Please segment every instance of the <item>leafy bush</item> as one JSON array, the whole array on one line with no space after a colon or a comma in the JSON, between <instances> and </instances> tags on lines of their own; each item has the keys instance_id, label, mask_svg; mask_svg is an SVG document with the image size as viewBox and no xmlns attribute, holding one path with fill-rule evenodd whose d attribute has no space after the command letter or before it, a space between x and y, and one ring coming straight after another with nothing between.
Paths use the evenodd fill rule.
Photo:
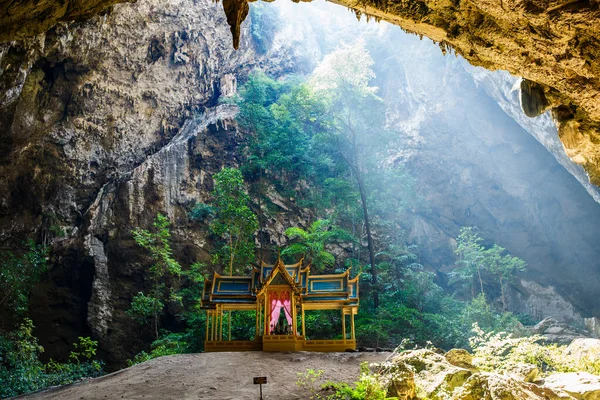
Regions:
<instances>
[{"instance_id":1,"label":"leafy bush","mask_svg":"<svg viewBox=\"0 0 600 400\"><path fill-rule=\"evenodd\" d=\"M170 332L165 334L159 339L152 343L152 349L149 353L144 351L140 352L131 360L127 360L128 366L130 366L144 362L158 357L177 354L182 354L189 353L189 347L185 333L176 333Z\"/></svg>"},{"instance_id":2,"label":"leafy bush","mask_svg":"<svg viewBox=\"0 0 600 400\"><path fill-rule=\"evenodd\" d=\"M96 377L103 374L103 363L90 358L95 355L97 342L81 337L74 348L79 351L74 352L77 362L59 363L52 360L44 365L37 357L45 350L39 344L37 338L32 334L33 324L31 320L25 319L18 329L7 335L0 336L0 383L0 398L8 397L43 389L50 386L61 385L71 383L87 377ZM78 357L83 357L87 360L81 363Z\"/></svg>"},{"instance_id":3,"label":"leafy bush","mask_svg":"<svg viewBox=\"0 0 600 400\"><path fill-rule=\"evenodd\" d=\"M0 297L0 315L7 314L10 316L24 316L27 311L29 300L29 295L32 288L41 278L48 268L46 260L48 253L48 248L41 245L37 245L31 240L26 243L27 249L22 256L17 256L10 252L0 253L0 293L3 293Z\"/></svg>"},{"instance_id":4,"label":"leafy bush","mask_svg":"<svg viewBox=\"0 0 600 400\"><path fill-rule=\"evenodd\" d=\"M471 346L474 350L474 364L484 371L506 371L516 364L523 363L535 365L542 373L561 372L577 372L584 371L600 376L600 360L567 354L566 350L567 346L561 346L554 344L542 344L543 337L538 335L521 337L514 337L510 334L504 332L492 333L486 333L475 323L472 330L474 334L470 339Z\"/></svg>"},{"instance_id":5,"label":"leafy bush","mask_svg":"<svg viewBox=\"0 0 600 400\"><path fill-rule=\"evenodd\" d=\"M189 213L190 220L199 222L203 222L215 215L215 210L213 206L201 202L197 202Z\"/></svg>"},{"instance_id":6,"label":"leafy bush","mask_svg":"<svg viewBox=\"0 0 600 400\"><path fill-rule=\"evenodd\" d=\"M308 392L308 399L315 400L393 400L397 398L387 397L387 389L383 386L379 376L371 372L367 362L361 364L361 371L358 381L354 382L354 385L350 385L344 382L339 382L323 381L323 376L324 370L317 370L309 369L303 373L298 373L298 379L295 383Z\"/></svg>"}]
</instances>

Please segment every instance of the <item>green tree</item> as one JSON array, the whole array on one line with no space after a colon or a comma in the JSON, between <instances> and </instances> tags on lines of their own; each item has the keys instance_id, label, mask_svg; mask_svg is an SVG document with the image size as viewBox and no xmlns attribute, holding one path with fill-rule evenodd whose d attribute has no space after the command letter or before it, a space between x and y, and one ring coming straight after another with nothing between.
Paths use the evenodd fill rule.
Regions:
<instances>
[{"instance_id":1,"label":"green tree","mask_svg":"<svg viewBox=\"0 0 600 400\"><path fill-rule=\"evenodd\" d=\"M483 283L482 271L484 264L485 257L484 248L481 243L483 240L473 227L462 227L457 238L457 245L455 252L458 258L456 263L456 267L449 275L449 284L453 284L458 283L469 288L473 299L477 296L477 282L479 283L480 293L485 295Z\"/></svg>"},{"instance_id":2,"label":"green tree","mask_svg":"<svg viewBox=\"0 0 600 400\"><path fill-rule=\"evenodd\" d=\"M249 206L250 202L241 172L234 168L224 168L214 176L214 189L212 193L215 203L216 213L210 227L214 234L224 239L225 243L214 258L216 262L226 261L229 267L229 275L233 275L234 267L238 269L246 267L254 256L254 234L258 228L258 221L256 216Z\"/></svg>"},{"instance_id":3,"label":"green tree","mask_svg":"<svg viewBox=\"0 0 600 400\"><path fill-rule=\"evenodd\" d=\"M502 311L507 311L505 292L507 283L509 283L514 277L517 272L525 271L526 267L526 262L520 258L512 256L502 247L495 244L492 247L484 251L484 262L485 269L497 277L500 286L502 306Z\"/></svg>"},{"instance_id":4,"label":"green tree","mask_svg":"<svg viewBox=\"0 0 600 400\"><path fill-rule=\"evenodd\" d=\"M326 250L326 245L336 240L343 240L348 241L352 239L350 235L345 231L332 225L329 220L317 220L311 224L307 231L298 227L290 227L284 232L290 240L297 240L282 251L282 255L302 255L307 258L317 270L322 270L327 267L331 267L335 263L335 259L334 255Z\"/></svg>"},{"instance_id":5,"label":"green tree","mask_svg":"<svg viewBox=\"0 0 600 400\"><path fill-rule=\"evenodd\" d=\"M40 281L43 274L48 270L47 259L49 249L41 245L36 245L34 241L30 240L26 243L27 249L21 256L16 256L11 252L7 252L0 255L0 307L3 311L0 315L8 315L11 317L23 317L27 312L30 293L35 284Z\"/></svg>"},{"instance_id":6,"label":"green tree","mask_svg":"<svg viewBox=\"0 0 600 400\"><path fill-rule=\"evenodd\" d=\"M350 169L359 191L365 228L372 280L374 286L373 295L374 305L376 309L379 303L377 285L378 276L371 220L369 214L368 196L365 183L369 161L376 159L372 156L386 148L381 146L385 135L385 108L382 99L375 94L378 88L368 85L375 75L372 69L374 62L365 47L362 41L352 46L345 46L327 55L315 70L310 81L316 93L324 98L327 103L329 113L333 116L334 123L330 138L334 142L340 156ZM369 153L372 157L363 157Z\"/></svg>"},{"instance_id":7,"label":"green tree","mask_svg":"<svg viewBox=\"0 0 600 400\"><path fill-rule=\"evenodd\" d=\"M181 265L174 259L170 243L170 221L167 217L159 213L155 218L152 230L137 228L132 231L133 238L138 245L148 251L153 263L149 270L149 277L152 285L148 294L140 292L134 296L128 313L140 323L144 323L153 318L154 333L157 340L159 336L158 327L160 315L163 313L166 300L179 301L172 284L167 284L172 278L179 278L182 272Z\"/></svg>"}]
</instances>

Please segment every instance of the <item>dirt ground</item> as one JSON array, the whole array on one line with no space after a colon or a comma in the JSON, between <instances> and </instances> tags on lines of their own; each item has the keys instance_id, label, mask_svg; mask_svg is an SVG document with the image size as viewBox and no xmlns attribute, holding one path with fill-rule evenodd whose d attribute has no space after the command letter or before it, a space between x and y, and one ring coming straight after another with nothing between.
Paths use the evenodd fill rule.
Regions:
<instances>
[{"instance_id":1,"label":"dirt ground","mask_svg":"<svg viewBox=\"0 0 600 400\"><path fill-rule=\"evenodd\" d=\"M24 399L70 400L107 399L178 399L259 400L259 386L253 384L253 377L266 376L269 382L263 386L263 400L281 400L308 399L308 393L296 385L297 375L309 369L324 370L323 378L327 380L353 382L358 376L361 362L380 362L386 359L390 353L313 353L305 352L283 353L243 352L231 352L227 353L204 353L161 357L96 379L20 397Z\"/></svg>"}]
</instances>

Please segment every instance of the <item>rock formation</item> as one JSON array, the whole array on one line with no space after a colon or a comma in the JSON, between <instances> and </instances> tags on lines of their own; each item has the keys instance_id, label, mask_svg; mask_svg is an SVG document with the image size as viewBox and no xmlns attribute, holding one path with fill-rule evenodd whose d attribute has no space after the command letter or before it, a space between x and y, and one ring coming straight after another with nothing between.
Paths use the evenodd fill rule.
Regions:
<instances>
[{"instance_id":1,"label":"rock formation","mask_svg":"<svg viewBox=\"0 0 600 400\"><path fill-rule=\"evenodd\" d=\"M393 356L381 364L376 364L372 367L381 377L388 390L388 394L407 400L417 399L486 400L498 399L511 400L520 400L597 399L600 395L600 377L586 372L552 373L544 379L537 377L536 366L526 364L514 365L502 372L490 372L482 371L466 362L469 358L464 350L452 350L445 356L427 349L405 351ZM461 368L451 361L456 359L456 353L461 353Z\"/></svg>"},{"instance_id":2,"label":"rock formation","mask_svg":"<svg viewBox=\"0 0 600 400\"><path fill-rule=\"evenodd\" d=\"M69 344L82 334L100 338L100 355L112 365L119 365L152 339L125 314L133 294L144 288L143 271L146 261L133 242L129 231L135 226L148 226L157 211L167 214L174 223L175 248L183 263L208 260L211 244L205 228L189 221L186 214L196 201L205 201L212 187L211 175L225 165L239 165L239 143L245 139L234 123L232 107L216 105L220 96L235 94L236 84L257 64L274 73L294 71L314 60L297 59L297 54L280 39L278 51L256 55L247 26L243 25L238 51L233 50L228 26L220 4L191 0L141 0L134 4L118 4L111 12L74 23L52 22L89 15L67 1L66 11L42 11L41 6L55 10L56 4L36 4L40 11L57 17L48 18L48 26L28 23L18 11L26 2L12 2L10 13L0 14L0 24L24 40L0 44L0 245L5 248L16 247L25 237L35 237L54 246L51 276L36 289L30 308L48 358L67 353ZM413 152L401 155L423 184L421 188L432 208L411 226L411 238L421 243L423 259L428 266L443 266L452 256L452 238L464 222L480 225L483 235L500 243L531 262L534 281L555 285L561 294L570 289L573 311L597 316L597 304L588 301L598 286L587 273L598 266L588 261L593 258L596 205L540 145L532 155L521 152L536 143L508 119L494 120L508 136L498 136L484 117L471 120L478 129L456 132L433 125L439 104L417 102L418 98L399 97L396 106L413 105L405 110L415 118L393 120L411 135L420 117L428 118L410 138ZM273 190L268 193L281 215L268 221L267 240L281 246L283 229L293 225L303 226L308 216ZM525 101L532 115L556 104L556 97L543 82L527 86ZM532 300L532 290L524 290L514 310L541 302ZM460 115L453 92L441 93L446 107ZM448 79L467 79L458 64L448 66ZM398 81L381 94L388 99L398 94L403 83ZM463 120L451 117L436 123L462 126ZM566 261L571 261L582 268L565 273ZM482 94L468 101L492 101ZM491 147L501 156L496 158L487 156ZM500 202L510 205L508 213L501 211ZM448 149L466 151L452 157ZM434 247L425 238L440 240ZM80 3L92 14L97 9ZM565 224L565 218L576 219L572 225ZM545 197L540 194L551 191L556 195ZM453 178L453 187L442 186ZM529 219L520 218L524 209ZM562 253L570 245L572 253ZM547 248L558 249L547 255Z\"/></svg>"},{"instance_id":3,"label":"rock formation","mask_svg":"<svg viewBox=\"0 0 600 400\"><path fill-rule=\"evenodd\" d=\"M531 89L535 87L536 95L542 102L532 109L524 102L526 112L532 115L540 111L539 106L551 108L558 125L561 139L570 157L585 168L596 185L600 184L600 150L597 144L600 124L600 65L597 56L600 50L600 12L597 0L551 1L517 0L489 1L423 1L415 0L388 2L369 0L358 3L345 0L336 0L337 3L354 9L358 15L365 14L397 24L405 29L439 42L444 52L449 46L473 64L493 70L502 69L527 79L524 89L525 96L532 94ZM35 35L46 31L60 21L84 19L101 12L119 0L74 0L60 3L13 1L0 3L0 25L4 28L0 36L0 42ZM237 48L242 23L248 12L248 2L244 0L225 0L223 5L233 38L233 45Z\"/></svg>"},{"instance_id":4,"label":"rock formation","mask_svg":"<svg viewBox=\"0 0 600 400\"><path fill-rule=\"evenodd\" d=\"M190 225L187 213L196 201L204 200L213 186L210 176L225 165L237 165L235 149L242 138L233 121L235 110L215 104L220 96L236 93L236 82L264 59L253 51L250 35L244 35L238 52L231 47L228 28L219 5L207 1L177 0L167 3L145 0L132 4L120 4L114 12L77 23L61 24L34 38L0 45L0 230L0 246L13 249L29 236L53 245L51 276L38 286L31 301L31 312L48 358L68 354L68 346L82 334L99 338L102 357L111 365L121 364L152 339L125 314L132 294L144 288L142 269L145 261L131 239L130 230L136 226L148 226L158 211L167 214L174 223L175 245L184 263L207 259L205 229ZM272 71L277 74L277 56L273 55Z\"/></svg>"}]
</instances>

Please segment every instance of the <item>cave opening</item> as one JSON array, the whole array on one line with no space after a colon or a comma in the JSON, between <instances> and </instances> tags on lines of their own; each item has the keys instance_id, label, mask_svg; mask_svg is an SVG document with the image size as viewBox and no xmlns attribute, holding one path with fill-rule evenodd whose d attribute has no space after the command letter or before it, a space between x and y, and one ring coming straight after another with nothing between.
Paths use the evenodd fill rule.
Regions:
<instances>
[{"instance_id":1,"label":"cave opening","mask_svg":"<svg viewBox=\"0 0 600 400\"><path fill-rule=\"evenodd\" d=\"M301 276L295 288L318 300L320 307L307 306L308 342L327 350L327 339L344 348L346 316L357 326L355 347L365 354L417 346L432 357L458 347L482 356L494 335L513 346L500 332L517 333L529 347L548 355L537 377L564 370L600 374L594 361L579 363L565 347L576 340L600 339L599 269L600 205L597 160L598 110L596 8L586 2L557 5L546 2L480 7L465 1L406 3L385 7L379 2L266 2L185 0L141 1L115 5L110 12L56 25L47 35L17 37L0 45L0 303L12 326L0 330L1 343L15 343L16 334L32 343L31 364L39 375L21 388L11 385L0 397L41 388L42 382L98 374L163 356L202 352L207 338L226 338L221 348L254 349L265 311L248 303L259 287L251 280L255 271L278 261L297 263L325 279L325 290L302 288ZM214 277L221 278L230 308L216 308ZM19 380L15 370L0 348L0 375ZM282 319L276 336L304 336ZM472 374L491 369L488 361L464 368ZM360 305L326 303L347 301L360 290ZM358 290L344 283L360 276ZM542 347L536 335L559 347ZM300 299L293 312L304 313Z\"/></svg>"}]
</instances>

